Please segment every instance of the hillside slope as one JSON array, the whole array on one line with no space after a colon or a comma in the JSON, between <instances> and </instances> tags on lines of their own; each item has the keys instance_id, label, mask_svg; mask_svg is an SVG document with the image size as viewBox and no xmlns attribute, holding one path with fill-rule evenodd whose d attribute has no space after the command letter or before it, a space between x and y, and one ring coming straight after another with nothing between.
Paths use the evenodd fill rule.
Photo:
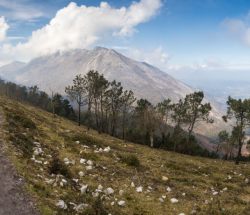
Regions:
<instances>
[{"instance_id":1,"label":"hillside slope","mask_svg":"<svg viewBox=\"0 0 250 215\"><path fill-rule=\"evenodd\" d=\"M249 214L250 208L250 164L245 164L236 167L232 162L228 162L187 156L164 151L151 149L145 146L127 143L103 134L101 135L94 131L87 131L85 127L79 127L70 121L58 117L54 118L51 114L30 106L11 101L4 98L0 98L1 111L5 114L6 121L4 125L6 145L8 149L8 154L19 172L26 180L26 187L37 202L41 214L124 214L177 215L181 213L188 214L225 214L230 215Z\"/></svg>"}]
</instances>

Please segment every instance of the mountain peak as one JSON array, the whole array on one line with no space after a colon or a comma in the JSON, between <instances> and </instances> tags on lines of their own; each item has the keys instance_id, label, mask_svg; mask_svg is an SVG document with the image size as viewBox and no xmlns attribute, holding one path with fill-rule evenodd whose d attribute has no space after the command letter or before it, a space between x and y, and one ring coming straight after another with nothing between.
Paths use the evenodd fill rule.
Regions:
<instances>
[{"instance_id":1,"label":"mountain peak","mask_svg":"<svg viewBox=\"0 0 250 215\"><path fill-rule=\"evenodd\" d=\"M110 49L103 47L99 46L97 46L92 50L95 51L109 51Z\"/></svg>"}]
</instances>

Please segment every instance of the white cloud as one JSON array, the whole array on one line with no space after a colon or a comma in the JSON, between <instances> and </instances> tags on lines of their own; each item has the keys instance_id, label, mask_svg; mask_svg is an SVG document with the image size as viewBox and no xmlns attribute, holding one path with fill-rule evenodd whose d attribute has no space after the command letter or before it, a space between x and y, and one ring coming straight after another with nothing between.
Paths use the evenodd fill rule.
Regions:
<instances>
[{"instance_id":1,"label":"white cloud","mask_svg":"<svg viewBox=\"0 0 250 215\"><path fill-rule=\"evenodd\" d=\"M19 20L31 21L38 18L45 16L45 15L42 11L38 9L38 7L31 4L29 0L10 0L12 1L6 0L0 0L0 5L1 13L5 15L7 17L12 20L16 20L21 21Z\"/></svg>"},{"instance_id":2,"label":"white cloud","mask_svg":"<svg viewBox=\"0 0 250 215\"><path fill-rule=\"evenodd\" d=\"M4 53L7 54L12 55L19 60L27 60L39 56L54 53L58 51L65 51L78 48L87 48L106 38L117 36L131 36L135 30L136 26L149 20L155 15L156 15L162 4L161 0L142 0L139 2L134 2L129 7L115 8L111 7L108 3L102 2L99 7L95 7L79 6L75 3L71 3L66 7L59 10L49 24L40 29L33 32L27 42L23 43L19 43L15 46L6 43L2 48Z\"/></svg>"},{"instance_id":3,"label":"white cloud","mask_svg":"<svg viewBox=\"0 0 250 215\"><path fill-rule=\"evenodd\" d=\"M223 23L223 24L228 30L231 34L232 34L242 42L249 46L250 46L250 12L247 16L242 19L226 19Z\"/></svg>"},{"instance_id":4,"label":"white cloud","mask_svg":"<svg viewBox=\"0 0 250 215\"><path fill-rule=\"evenodd\" d=\"M6 23L5 18L6 17L0 17L0 42L4 41L6 38L7 30L9 29L9 25Z\"/></svg>"}]
</instances>

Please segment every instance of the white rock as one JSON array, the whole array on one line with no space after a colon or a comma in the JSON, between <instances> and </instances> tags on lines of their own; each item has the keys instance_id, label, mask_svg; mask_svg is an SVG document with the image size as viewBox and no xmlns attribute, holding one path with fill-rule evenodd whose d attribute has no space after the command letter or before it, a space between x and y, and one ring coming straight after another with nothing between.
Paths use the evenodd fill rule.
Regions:
<instances>
[{"instance_id":1,"label":"white rock","mask_svg":"<svg viewBox=\"0 0 250 215\"><path fill-rule=\"evenodd\" d=\"M92 192L92 196L95 198L97 198L99 196L99 192Z\"/></svg>"},{"instance_id":2,"label":"white rock","mask_svg":"<svg viewBox=\"0 0 250 215\"><path fill-rule=\"evenodd\" d=\"M113 189L109 187L109 188L106 189L105 192L106 195L110 195L114 193L114 190Z\"/></svg>"},{"instance_id":3,"label":"white rock","mask_svg":"<svg viewBox=\"0 0 250 215\"><path fill-rule=\"evenodd\" d=\"M219 192L215 191L211 194L216 195L218 195L218 193Z\"/></svg>"},{"instance_id":4,"label":"white rock","mask_svg":"<svg viewBox=\"0 0 250 215\"><path fill-rule=\"evenodd\" d=\"M135 186L134 182L131 182L131 187L135 187Z\"/></svg>"},{"instance_id":5,"label":"white rock","mask_svg":"<svg viewBox=\"0 0 250 215\"><path fill-rule=\"evenodd\" d=\"M124 190L119 190L119 195L123 195L124 194Z\"/></svg>"},{"instance_id":6,"label":"white rock","mask_svg":"<svg viewBox=\"0 0 250 215\"><path fill-rule=\"evenodd\" d=\"M186 193L182 193L182 196L186 196Z\"/></svg>"},{"instance_id":7,"label":"white rock","mask_svg":"<svg viewBox=\"0 0 250 215\"><path fill-rule=\"evenodd\" d=\"M164 201L164 199L163 198L159 198L159 201L163 203Z\"/></svg>"},{"instance_id":8,"label":"white rock","mask_svg":"<svg viewBox=\"0 0 250 215\"><path fill-rule=\"evenodd\" d=\"M73 182L78 183L79 179L72 179L72 181L75 181Z\"/></svg>"},{"instance_id":9,"label":"white rock","mask_svg":"<svg viewBox=\"0 0 250 215\"><path fill-rule=\"evenodd\" d=\"M103 186L100 184L99 184L97 189L99 190L103 190Z\"/></svg>"},{"instance_id":10,"label":"white rock","mask_svg":"<svg viewBox=\"0 0 250 215\"><path fill-rule=\"evenodd\" d=\"M62 181L65 185L67 182L67 180L63 179L62 180Z\"/></svg>"},{"instance_id":11,"label":"white rock","mask_svg":"<svg viewBox=\"0 0 250 215\"><path fill-rule=\"evenodd\" d=\"M136 188L136 192L141 193L143 191L143 187L141 186L140 186Z\"/></svg>"},{"instance_id":12,"label":"white rock","mask_svg":"<svg viewBox=\"0 0 250 215\"><path fill-rule=\"evenodd\" d=\"M93 166L93 161L89 160L87 162L88 165Z\"/></svg>"},{"instance_id":13,"label":"white rock","mask_svg":"<svg viewBox=\"0 0 250 215\"><path fill-rule=\"evenodd\" d=\"M247 177L245 180L245 183L249 184L247 183L249 183L249 179Z\"/></svg>"},{"instance_id":14,"label":"white rock","mask_svg":"<svg viewBox=\"0 0 250 215\"><path fill-rule=\"evenodd\" d=\"M90 165L88 166L86 166L86 170L92 170L94 168Z\"/></svg>"},{"instance_id":15,"label":"white rock","mask_svg":"<svg viewBox=\"0 0 250 215\"><path fill-rule=\"evenodd\" d=\"M172 198L170 199L171 203L173 203L174 204L179 202L178 199L174 198Z\"/></svg>"},{"instance_id":16,"label":"white rock","mask_svg":"<svg viewBox=\"0 0 250 215\"><path fill-rule=\"evenodd\" d=\"M105 148L104 149L103 151L108 153L109 151L110 153L111 148L109 146Z\"/></svg>"},{"instance_id":17,"label":"white rock","mask_svg":"<svg viewBox=\"0 0 250 215\"><path fill-rule=\"evenodd\" d=\"M224 189L223 187L223 191L227 191L228 189L226 186Z\"/></svg>"},{"instance_id":18,"label":"white rock","mask_svg":"<svg viewBox=\"0 0 250 215\"><path fill-rule=\"evenodd\" d=\"M80 141L75 141L76 144L80 144Z\"/></svg>"},{"instance_id":19,"label":"white rock","mask_svg":"<svg viewBox=\"0 0 250 215\"><path fill-rule=\"evenodd\" d=\"M88 204L82 204L84 203L77 205L73 208L75 211L80 212L84 209L88 207Z\"/></svg>"},{"instance_id":20,"label":"white rock","mask_svg":"<svg viewBox=\"0 0 250 215\"><path fill-rule=\"evenodd\" d=\"M81 157L80 162L81 164L85 164L86 163L86 159L82 159Z\"/></svg>"},{"instance_id":21,"label":"white rock","mask_svg":"<svg viewBox=\"0 0 250 215\"><path fill-rule=\"evenodd\" d=\"M114 206L115 202L111 202L111 206Z\"/></svg>"},{"instance_id":22,"label":"white rock","mask_svg":"<svg viewBox=\"0 0 250 215\"><path fill-rule=\"evenodd\" d=\"M122 207L126 205L126 202L122 200L120 200L119 202L118 200L118 205Z\"/></svg>"},{"instance_id":23,"label":"white rock","mask_svg":"<svg viewBox=\"0 0 250 215\"><path fill-rule=\"evenodd\" d=\"M55 180L53 179L45 179L45 182L48 184L53 184Z\"/></svg>"},{"instance_id":24,"label":"white rock","mask_svg":"<svg viewBox=\"0 0 250 215\"><path fill-rule=\"evenodd\" d=\"M67 205L63 200L59 200L56 205L58 207L65 210L67 209Z\"/></svg>"},{"instance_id":25,"label":"white rock","mask_svg":"<svg viewBox=\"0 0 250 215\"><path fill-rule=\"evenodd\" d=\"M168 186L166 190L168 191L166 192L171 192L173 190L169 187Z\"/></svg>"},{"instance_id":26,"label":"white rock","mask_svg":"<svg viewBox=\"0 0 250 215\"><path fill-rule=\"evenodd\" d=\"M169 180L168 177L164 176L162 176L162 180L164 181L168 181Z\"/></svg>"},{"instance_id":27,"label":"white rock","mask_svg":"<svg viewBox=\"0 0 250 215\"><path fill-rule=\"evenodd\" d=\"M33 154L37 156L42 154L43 152L43 150L41 148L37 147L36 149L35 147Z\"/></svg>"},{"instance_id":28,"label":"white rock","mask_svg":"<svg viewBox=\"0 0 250 215\"><path fill-rule=\"evenodd\" d=\"M80 189L81 193L82 194L86 193L88 186L89 185L82 185Z\"/></svg>"},{"instance_id":29,"label":"white rock","mask_svg":"<svg viewBox=\"0 0 250 215\"><path fill-rule=\"evenodd\" d=\"M185 213L181 213L178 215L185 215Z\"/></svg>"},{"instance_id":30,"label":"white rock","mask_svg":"<svg viewBox=\"0 0 250 215\"><path fill-rule=\"evenodd\" d=\"M64 158L64 162L69 162L69 159L68 158Z\"/></svg>"},{"instance_id":31,"label":"white rock","mask_svg":"<svg viewBox=\"0 0 250 215\"><path fill-rule=\"evenodd\" d=\"M162 198L165 199L166 199L166 195L162 195Z\"/></svg>"},{"instance_id":32,"label":"white rock","mask_svg":"<svg viewBox=\"0 0 250 215\"><path fill-rule=\"evenodd\" d=\"M80 177L83 177L84 175L85 174L81 171L78 173Z\"/></svg>"}]
</instances>

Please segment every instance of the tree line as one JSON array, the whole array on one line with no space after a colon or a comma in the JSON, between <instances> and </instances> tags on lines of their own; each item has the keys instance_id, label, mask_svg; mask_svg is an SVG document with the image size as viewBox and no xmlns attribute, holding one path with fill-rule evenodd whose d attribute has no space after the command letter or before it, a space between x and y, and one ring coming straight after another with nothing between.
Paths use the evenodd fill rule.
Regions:
<instances>
[{"instance_id":1,"label":"tree line","mask_svg":"<svg viewBox=\"0 0 250 215\"><path fill-rule=\"evenodd\" d=\"M49 96L46 92L42 91L41 92L37 86L35 86L29 87L17 85L17 84L11 82L7 82L1 79L0 80L0 95L6 96L14 100L20 101L21 102L25 102L37 107L38 107L44 110L54 113L54 115L58 115L70 119L75 120L76 118L74 110L70 103L70 101L58 93L56 93L51 96Z\"/></svg>"},{"instance_id":2,"label":"tree line","mask_svg":"<svg viewBox=\"0 0 250 215\"><path fill-rule=\"evenodd\" d=\"M89 71L85 76L77 75L74 79L72 85L65 88L68 99L57 93L50 95L41 90L36 86L28 87L5 81L0 79L0 94L21 102L25 102L60 116L65 117L71 120L77 120L79 125L83 124L90 128L96 129L100 133L106 133L119 138L130 141L151 146L188 154L214 157L218 156L219 152L223 152L225 159L235 159L237 165L242 158L242 147L247 138L247 133L250 127L250 99L234 99L229 97L227 103L227 114L223 116L223 120L231 125L232 129L229 131L224 130L218 133L218 138L219 142L215 153L211 153L199 146L194 135L194 129L200 122L213 123L213 119L210 116L212 108L210 103L204 103L204 93L200 91L188 95L184 98L175 103L168 99L154 105L146 99L136 99L133 91L124 89L120 82L114 81L110 82L101 74L96 71ZM77 112L75 109L77 105Z\"/></svg>"},{"instance_id":3,"label":"tree line","mask_svg":"<svg viewBox=\"0 0 250 215\"><path fill-rule=\"evenodd\" d=\"M115 80L110 82L101 74L97 71L91 70L85 76L77 75L74 79L72 85L66 87L65 91L71 101L77 105L78 114L78 125L80 126L82 121L89 128L95 128L99 133L107 133L116 137L135 142L148 145L152 147L159 147L190 154L212 155L209 152L199 147L193 134L194 128L199 122L214 123L210 117L210 113L212 109L210 103L204 103L204 92L195 92L178 101L177 103L173 103L169 98L155 105L151 104L147 99L136 99L133 91L124 89L120 82Z\"/></svg>"}]
</instances>

